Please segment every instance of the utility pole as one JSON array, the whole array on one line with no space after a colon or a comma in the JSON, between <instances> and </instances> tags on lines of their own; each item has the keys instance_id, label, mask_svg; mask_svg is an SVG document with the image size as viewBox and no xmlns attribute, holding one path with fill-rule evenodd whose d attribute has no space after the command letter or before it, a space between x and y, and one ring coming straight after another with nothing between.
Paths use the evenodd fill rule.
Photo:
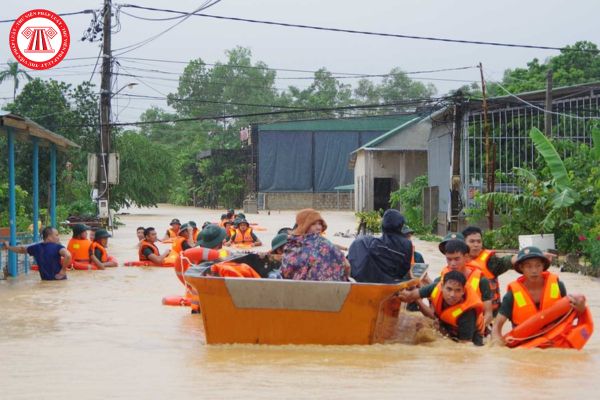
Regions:
<instances>
[{"instance_id":1,"label":"utility pole","mask_svg":"<svg viewBox=\"0 0 600 400\"><path fill-rule=\"evenodd\" d=\"M486 86L483 71L482 63L480 61L479 65L481 80L483 104L484 135L485 139L485 164L486 186L486 192L490 193L495 191L495 182L494 159L490 156L491 150L491 144L489 131L488 114L488 109L486 93ZM488 201L487 207L488 229L494 229L494 206L493 201Z\"/></svg>"},{"instance_id":2,"label":"utility pole","mask_svg":"<svg viewBox=\"0 0 600 400\"><path fill-rule=\"evenodd\" d=\"M459 215L462 207L460 199L461 195L460 157L461 153L461 146L463 114L463 95L462 91L458 91L455 95L453 134L452 141L452 159L451 163L452 167L451 183L450 188L450 219L449 230L455 232L460 230L460 226Z\"/></svg>"},{"instance_id":3,"label":"utility pole","mask_svg":"<svg viewBox=\"0 0 600 400\"><path fill-rule=\"evenodd\" d=\"M552 103L553 73L552 69L548 69L546 77L547 81L546 89L545 106L546 111L544 118L544 132L546 136L550 138L552 135L552 116L551 112L552 110Z\"/></svg>"},{"instance_id":4,"label":"utility pole","mask_svg":"<svg viewBox=\"0 0 600 400\"><path fill-rule=\"evenodd\" d=\"M111 101L111 85L112 69L111 46L111 0L104 0L103 21L103 47L101 79L100 108L100 147L98 175L98 199L99 217L104 220L107 226L110 219L109 218L109 193L108 170L110 147L111 132L110 127Z\"/></svg>"}]
</instances>

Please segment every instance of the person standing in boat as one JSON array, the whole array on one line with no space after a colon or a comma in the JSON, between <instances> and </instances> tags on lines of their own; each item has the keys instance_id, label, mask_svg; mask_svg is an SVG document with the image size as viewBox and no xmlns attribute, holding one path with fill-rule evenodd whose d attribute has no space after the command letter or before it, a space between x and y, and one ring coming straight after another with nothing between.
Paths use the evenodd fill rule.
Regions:
<instances>
[{"instance_id":1,"label":"person standing in boat","mask_svg":"<svg viewBox=\"0 0 600 400\"><path fill-rule=\"evenodd\" d=\"M549 308L559 300L567 295L566 287L559 279L557 275L547 271L551 262L538 247L524 247L518 254L514 266L514 270L523 275L508 285L507 291L503 298L499 311L494 323L492 334L493 342L501 344L506 344L502 334L502 329L505 323L510 320L514 328L539 312ZM586 299L582 294L569 295L572 307L580 314L586 310Z\"/></svg>"},{"instance_id":2,"label":"person standing in boat","mask_svg":"<svg viewBox=\"0 0 600 400\"><path fill-rule=\"evenodd\" d=\"M348 254L348 259L351 265L352 277L359 282L382 283L392 283L407 279L407 275L410 269L413 250L412 244L402 232L405 222L405 218L398 210L389 209L384 212L381 225L382 229L382 235L379 239L372 236L360 236L351 244Z\"/></svg>"},{"instance_id":3,"label":"person standing in boat","mask_svg":"<svg viewBox=\"0 0 600 400\"><path fill-rule=\"evenodd\" d=\"M325 281L348 281L350 270L350 264L342 252L332 243L321 235L322 231L328 227L320 213L313 209L304 209L297 214L296 219L297 226L287 241L282 259L281 275L285 279Z\"/></svg>"},{"instance_id":4,"label":"person standing in boat","mask_svg":"<svg viewBox=\"0 0 600 400\"><path fill-rule=\"evenodd\" d=\"M104 229L100 229L95 232L94 239L90 247L89 252L89 256L90 262L94 264L98 269L104 269L108 267L117 267L118 263L114 259L113 257L109 256L106 249L108 245L108 239L112 236Z\"/></svg>"},{"instance_id":5,"label":"person standing in boat","mask_svg":"<svg viewBox=\"0 0 600 400\"><path fill-rule=\"evenodd\" d=\"M34 257L35 261L39 268L39 273L42 280L60 280L67 279L67 268L72 264L72 257L70 253L60 242L60 238L57 229L50 227L44 227L41 232L43 241L27 246L10 246L7 242L3 241L4 246L7 250L22 254L28 254Z\"/></svg>"}]
</instances>

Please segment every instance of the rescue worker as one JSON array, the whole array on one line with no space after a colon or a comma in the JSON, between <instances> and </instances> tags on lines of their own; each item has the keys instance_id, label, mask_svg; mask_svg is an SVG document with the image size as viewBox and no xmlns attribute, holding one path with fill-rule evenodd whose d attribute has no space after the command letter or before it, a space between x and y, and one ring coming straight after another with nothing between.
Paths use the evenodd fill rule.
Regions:
<instances>
[{"instance_id":1,"label":"rescue worker","mask_svg":"<svg viewBox=\"0 0 600 400\"><path fill-rule=\"evenodd\" d=\"M229 241L224 244L228 246L233 244L236 245L242 245L261 246L262 242L258 238L253 232L248 223L245 219L241 219L243 220L239 220L237 228L236 227L235 232L231 237Z\"/></svg>"},{"instance_id":2,"label":"rescue worker","mask_svg":"<svg viewBox=\"0 0 600 400\"><path fill-rule=\"evenodd\" d=\"M221 227L214 224L209 224L200 231L198 238L197 247L183 251L181 255L191 260L195 263L200 264L204 262L209 262L214 263L230 255L226 250L216 253L209 250L221 250L227 232ZM200 312L198 295L194 288L190 285L186 283L186 297L190 298L191 302L191 313L195 314ZM183 269L180 273L186 273ZM194 258L192 256L190 252L193 252Z\"/></svg>"},{"instance_id":3,"label":"rescue worker","mask_svg":"<svg viewBox=\"0 0 600 400\"><path fill-rule=\"evenodd\" d=\"M505 344L505 340L502 335L502 328L509 319L514 327L518 326L530 317L541 311L550 307L567 294L566 288L556 275L547 271L551 262L538 247L524 247L518 254L514 266L515 271L523 275L509 284L493 326L492 336L495 343ZM586 310L586 298L581 294L568 295L573 308L580 314Z\"/></svg>"},{"instance_id":4,"label":"rescue worker","mask_svg":"<svg viewBox=\"0 0 600 400\"><path fill-rule=\"evenodd\" d=\"M144 230L144 239L141 243L138 253L139 259L141 261L151 261L157 265L161 265L170 252L170 249L166 250L162 255L159 251L155 244L157 241L157 232L153 227L149 227Z\"/></svg>"},{"instance_id":5,"label":"rescue worker","mask_svg":"<svg viewBox=\"0 0 600 400\"><path fill-rule=\"evenodd\" d=\"M196 243L193 239L193 228L188 224L186 223L181 226L177 237L173 241L172 245L171 252L179 253L190 248L194 247Z\"/></svg>"},{"instance_id":6,"label":"rescue worker","mask_svg":"<svg viewBox=\"0 0 600 400\"><path fill-rule=\"evenodd\" d=\"M501 298L498 278L500 275L513 268L513 256L506 256L501 258L495 255L495 251L483 248L482 233L480 228L474 226L470 226L462 231L465 243L469 246L470 265L475 266L481 271L484 276L488 279L492 293L492 303L493 315L496 316L500 307Z\"/></svg>"},{"instance_id":7,"label":"rescue worker","mask_svg":"<svg viewBox=\"0 0 600 400\"><path fill-rule=\"evenodd\" d=\"M491 303L491 293L488 281L477 268L472 267L467 264L469 248L463 241L455 239L450 239L443 242L444 254L448 264L441 272L441 276L435 279L433 283L422 288L409 290L401 292L401 300L407 302L412 302L422 298L426 298L428 293L431 293L433 286L437 285L443 278L445 274L453 270L461 272L466 277L466 285L470 288L481 298L484 308L484 320L485 326L489 325L493 318ZM428 315L425 309L425 314Z\"/></svg>"},{"instance_id":8,"label":"rescue worker","mask_svg":"<svg viewBox=\"0 0 600 400\"><path fill-rule=\"evenodd\" d=\"M104 269L108 267L116 267L118 266L117 262L112 259L112 257L109 257L106 249L108 244L108 239L112 236L104 229L100 229L95 232L94 239L90 247L89 252L89 256L90 262L94 264L98 269Z\"/></svg>"},{"instance_id":9,"label":"rescue worker","mask_svg":"<svg viewBox=\"0 0 600 400\"><path fill-rule=\"evenodd\" d=\"M223 228L224 228L226 232L226 236L225 240L226 242L230 241L235 232L235 228L233 226L233 222L228 220L226 221L225 222Z\"/></svg>"},{"instance_id":10,"label":"rescue worker","mask_svg":"<svg viewBox=\"0 0 600 400\"><path fill-rule=\"evenodd\" d=\"M170 222L170 228L166 231L165 235L162 240L162 241L166 241L175 239L177 236L181 226L179 219L175 218Z\"/></svg>"},{"instance_id":11,"label":"rescue worker","mask_svg":"<svg viewBox=\"0 0 600 400\"><path fill-rule=\"evenodd\" d=\"M88 237L87 231L91 228L83 224L75 224L72 228L73 232L73 236L69 241L67 246L67 250L71 253L73 261L85 263L89 263L90 261L89 252L92 241Z\"/></svg>"},{"instance_id":12,"label":"rescue worker","mask_svg":"<svg viewBox=\"0 0 600 400\"><path fill-rule=\"evenodd\" d=\"M483 346L483 334L484 330L483 317L483 303L473 288L466 285L467 281L464 275L458 271L454 270L447 273L443 276L442 281L428 287L427 291L424 295L430 298L435 317L439 322L439 328L442 333L446 334L453 339L462 342L471 342L478 346Z\"/></svg>"},{"instance_id":13,"label":"rescue worker","mask_svg":"<svg viewBox=\"0 0 600 400\"><path fill-rule=\"evenodd\" d=\"M198 228L196 223L194 222L196 221L189 221L187 224L192 227L192 240L194 244L197 242L198 235L200 231Z\"/></svg>"},{"instance_id":14,"label":"rescue worker","mask_svg":"<svg viewBox=\"0 0 600 400\"><path fill-rule=\"evenodd\" d=\"M228 214L222 214L220 218L219 226L224 228L225 227L225 223L229 221L230 222L232 221Z\"/></svg>"}]
</instances>

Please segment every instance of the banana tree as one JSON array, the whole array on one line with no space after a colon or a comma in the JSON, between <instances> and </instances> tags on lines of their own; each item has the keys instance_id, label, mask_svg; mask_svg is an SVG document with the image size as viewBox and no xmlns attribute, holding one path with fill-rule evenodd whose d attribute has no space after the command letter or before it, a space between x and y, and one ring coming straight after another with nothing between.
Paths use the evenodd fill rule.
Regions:
<instances>
[{"instance_id":1,"label":"banana tree","mask_svg":"<svg viewBox=\"0 0 600 400\"><path fill-rule=\"evenodd\" d=\"M514 168L513 173L517 184L522 190L518 193L487 193L479 197L480 203L484 204L491 199L498 209L508 210L505 223L509 226L503 231L509 231L513 234L548 232L555 232L560 235L572 230L575 216L581 214L580 210L584 201L589 202L589 196L587 192L582 196L589 184L576 177L573 171L569 171L551 141L537 128L533 128L530 132L530 136L537 151L542 157L547 168L547 174L522 168ZM596 166L600 160L600 130L594 128L592 132L593 146L586 149ZM598 201L598 196L594 196L594 202Z\"/></svg>"}]
</instances>

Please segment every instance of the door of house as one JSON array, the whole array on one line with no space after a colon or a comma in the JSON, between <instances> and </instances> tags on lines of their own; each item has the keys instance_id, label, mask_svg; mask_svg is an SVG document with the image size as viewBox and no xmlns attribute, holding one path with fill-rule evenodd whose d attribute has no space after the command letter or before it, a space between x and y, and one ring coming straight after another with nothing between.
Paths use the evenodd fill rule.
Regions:
<instances>
[{"instance_id":1,"label":"door of house","mask_svg":"<svg viewBox=\"0 0 600 400\"><path fill-rule=\"evenodd\" d=\"M393 179L391 178L374 178L374 210L378 210L381 209L386 210L390 207L389 202L392 189Z\"/></svg>"}]
</instances>

